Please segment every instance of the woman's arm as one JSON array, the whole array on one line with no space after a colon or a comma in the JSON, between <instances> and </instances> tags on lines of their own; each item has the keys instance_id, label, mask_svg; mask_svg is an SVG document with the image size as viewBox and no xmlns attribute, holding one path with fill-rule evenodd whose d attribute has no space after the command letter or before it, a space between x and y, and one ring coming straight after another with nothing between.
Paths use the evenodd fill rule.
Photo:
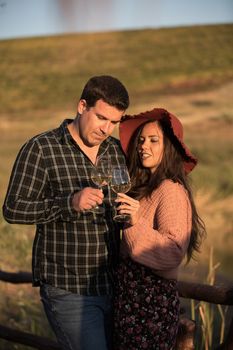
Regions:
<instances>
[{"instance_id":1,"label":"woman's arm","mask_svg":"<svg viewBox=\"0 0 233 350\"><path fill-rule=\"evenodd\" d=\"M157 270L167 270L175 268L180 264L186 252L189 242L191 230L191 209L188 197L182 186L167 180L162 183L152 196L152 200L144 201L142 214L136 224L124 230L124 245L132 259L138 262ZM152 224L150 218L152 214L154 219Z\"/></svg>"}]
</instances>

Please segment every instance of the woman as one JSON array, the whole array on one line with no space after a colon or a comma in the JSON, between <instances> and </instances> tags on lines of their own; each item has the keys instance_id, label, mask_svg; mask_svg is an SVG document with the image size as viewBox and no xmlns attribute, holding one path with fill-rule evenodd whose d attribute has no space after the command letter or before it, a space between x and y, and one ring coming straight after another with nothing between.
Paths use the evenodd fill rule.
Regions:
<instances>
[{"instance_id":1,"label":"woman","mask_svg":"<svg viewBox=\"0 0 233 350\"><path fill-rule=\"evenodd\" d=\"M114 341L115 349L163 349L172 350L175 346L179 317L179 301L177 289L177 282L178 268L185 256L190 260L194 252L198 250L202 239L205 234L205 227L196 210L188 180L188 174L196 165L197 161L183 141L183 130L181 122L173 115L163 109L153 109L152 111L133 116L127 116L120 126L120 139L122 147L127 157L132 186L129 196L125 194L118 194L117 202L121 203L118 212L130 214L131 219L125 226L121 246L121 260L117 273L115 300L115 337Z\"/></svg>"}]
</instances>

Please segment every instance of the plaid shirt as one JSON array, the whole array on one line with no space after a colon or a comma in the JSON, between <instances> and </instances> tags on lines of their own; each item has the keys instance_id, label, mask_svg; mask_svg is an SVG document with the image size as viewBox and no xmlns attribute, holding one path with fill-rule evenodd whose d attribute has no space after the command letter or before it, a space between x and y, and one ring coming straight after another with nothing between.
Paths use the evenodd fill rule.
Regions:
<instances>
[{"instance_id":1,"label":"plaid shirt","mask_svg":"<svg viewBox=\"0 0 233 350\"><path fill-rule=\"evenodd\" d=\"M33 284L37 285L44 282L80 295L101 295L112 294L112 276L114 267L118 257L119 239L119 229L112 219L111 209L114 202L114 194L107 185L104 189L105 199L105 215L101 216L88 212L76 212L72 207L71 203L73 194L87 186L94 187L90 175L93 165L72 138L66 126L73 120L65 120L59 128L44 133L34 137L23 146L18 155L13 169L3 209L5 219L10 223L37 224L36 234L33 247ZM100 145L99 154L109 152L113 164L125 164L125 159L117 139L110 137Z\"/></svg>"}]
</instances>

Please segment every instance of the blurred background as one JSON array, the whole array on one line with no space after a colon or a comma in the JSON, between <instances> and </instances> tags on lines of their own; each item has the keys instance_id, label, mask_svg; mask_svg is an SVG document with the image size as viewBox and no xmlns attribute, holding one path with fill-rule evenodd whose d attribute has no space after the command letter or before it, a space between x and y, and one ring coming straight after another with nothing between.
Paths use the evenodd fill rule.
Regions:
<instances>
[{"instance_id":1,"label":"blurred background","mask_svg":"<svg viewBox=\"0 0 233 350\"><path fill-rule=\"evenodd\" d=\"M180 280L208 283L211 272L216 285L233 285L233 215L233 167L232 163L233 113L233 68L232 64L233 50L233 0L174 0L97 0L29 0L0 0L0 180L0 202L2 206L13 163L20 148L26 140L43 131L56 127L66 118L75 116L77 103L84 84L93 75L110 74L120 79L128 89L131 101L128 113L136 113L158 107L168 109L182 120L185 130L185 140L199 160L199 164L191 176L198 210L206 224L208 236L204 243L200 254L187 266L181 267ZM39 300L38 290L28 285L16 285L0 282L0 323L18 329L52 337ZM0 269L6 271L31 271L31 251L34 234L34 226L8 225L0 215ZM24 349L24 346L14 345L0 340L0 349ZM216 321L216 335L220 322ZM217 335L215 341L220 341Z\"/></svg>"}]
</instances>

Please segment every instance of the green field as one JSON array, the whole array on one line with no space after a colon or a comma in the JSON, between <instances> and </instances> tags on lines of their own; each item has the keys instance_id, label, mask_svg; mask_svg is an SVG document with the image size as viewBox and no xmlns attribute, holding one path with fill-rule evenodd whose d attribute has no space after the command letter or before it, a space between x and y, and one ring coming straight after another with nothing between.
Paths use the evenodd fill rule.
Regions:
<instances>
[{"instance_id":1,"label":"green field","mask_svg":"<svg viewBox=\"0 0 233 350\"><path fill-rule=\"evenodd\" d=\"M216 282L232 284L233 278L232 266L233 232L232 208L233 204L233 169L232 160L233 148L232 144L233 126L233 68L232 64L233 50L232 43L233 25L216 25L153 30L145 30L91 34L84 34L54 37L0 41L0 91L1 97L0 114L0 201L2 206L12 165L20 146L29 138L42 131L55 127L64 119L75 115L77 102L84 84L91 75L110 74L116 76L127 86L131 99L130 114L158 107L166 108L181 118L185 128L185 138L193 152L199 159L199 165L192 176L198 210L206 223L208 234L201 253L189 267L182 269L181 279L205 281L208 265L210 247L214 246L214 260L221 263L217 271ZM5 324L20 329L46 335L48 326L39 301L38 291L28 286L17 286L1 283L0 324ZM8 225L0 215L0 269L10 271L31 270L31 247L34 234L34 227L30 226ZM23 349L23 347L11 345L0 341L0 348L8 349Z\"/></svg>"},{"instance_id":2,"label":"green field","mask_svg":"<svg viewBox=\"0 0 233 350\"><path fill-rule=\"evenodd\" d=\"M230 80L233 76L232 67L232 41L233 25L218 25L170 29L146 30L93 34L87 34L20 40L0 41L0 54L1 60L0 69L1 81L0 86L2 95L0 113L25 113L25 111L47 109L58 110L71 107L78 97L82 86L91 75L108 74L119 77L127 86L131 95L132 105L153 99L159 94L180 93L209 88Z\"/></svg>"}]
</instances>

